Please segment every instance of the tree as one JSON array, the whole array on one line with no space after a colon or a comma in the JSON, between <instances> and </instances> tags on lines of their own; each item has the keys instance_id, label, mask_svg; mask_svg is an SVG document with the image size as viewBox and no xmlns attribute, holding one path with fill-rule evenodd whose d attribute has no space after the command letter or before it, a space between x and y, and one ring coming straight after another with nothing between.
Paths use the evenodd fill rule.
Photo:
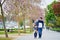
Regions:
<instances>
[{"instance_id":1,"label":"tree","mask_svg":"<svg viewBox=\"0 0 60 40\"><path fill-rule=\"evenodd\" d=\"M59 28L60 28L60 17L56 16L56 21L55 26Z\"/></svg>"},{"instance_id":2,"label":"tree","mask_svg":"<svg viewBox=\"0 0 60 40\"><path fill-rule=\"evenodd\" d=\"M49 4L47 8L46 15L46 25L50 24L48 23L53 23L54 24L56 20L54 13L52 6L52 4Z\"/></svg>"},{"instance_id":3,"label":"tree","mask_svg":"<svg viewBox=\"0 0 60 40\"><path fill-rule=\"evenodd\" d=\"M54 1L52 4L53 10L55 15L58 16L60 15L60 2L58 2Z\"/></svg>"},{"instance_id":4,"label":"tree","mask_svg":"<svg viewBox=\"0 0 60 40\"><path fill-rule=\"evenodd\" d=\"M53 27L59 27L60 25L59 21L60 23L60 16L57 16L60 14L60 10L59 6L60 4L59 5L60 1L59 3L55 1L53 2L50 4L49 4L47 8L48 8L46 12L46 25L48 25L46 26L51 25L49 26L54 25ZM58 7L57 8L57 6L58 6Z\"/></svg>"},{"instance_id":5,"label":"tree","mask_svg":"<svg viewBox=\"0 0 60 40\"><path fill-rule=\"evenodd\" d=\"M3 3L4 5L5 0L4 0L2 4L1 1L3 0L0 0L1 11L3 23L5 34L6 37L8 37L7 31L5 25L5 21L4 16L3 12L4 14L2 7Z\"/></svg>"},{"instance_id":6,"label":"tree","mask_svg":"<svg viewBox=\"0 0 60 40\"><path fill-rule=\"evenodd\" d=\"M25 19L26 19L26 16L28 14L28 17L30 15L31 19L32 18L30 14L35 14L36 11L36 15L39 12L36 10L37 8L36 9L32 7L32 6L34 6L33 4L39 1L39 0L38 1L37 0L34 0L34 3L33 0L6 0L5 4L3 5L3 9L4 11L7 12L5 13L6 15L8 14L11 16L12 20L14 15L15 16L15 18L18 18L19 19L19 17L23 17L23 20L24 20L24 32L26 32L26 29L25 29ZM18 23L19 25L20 20L17 20ZM33 5L31 6L31 5ZM20 13L20 12L22 12ZM6 14L6 13L8 13ZM22 13L22 15L21 14ZM11 14L13 14L11 15ZM32 2L33 2L33 3ZM37 7L37 6L36 7ZM35 10L34 9L35 9ZM19 15L20 14L20 15ZM37 15L38 16L38 15Z\"/></svg>"}]
</instances>

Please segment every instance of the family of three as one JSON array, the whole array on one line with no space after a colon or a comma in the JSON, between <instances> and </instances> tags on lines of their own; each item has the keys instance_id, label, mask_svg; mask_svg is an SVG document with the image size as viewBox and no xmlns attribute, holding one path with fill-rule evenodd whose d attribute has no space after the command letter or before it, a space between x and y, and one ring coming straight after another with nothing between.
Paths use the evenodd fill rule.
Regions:
<instances>
[{"instance_id":1,"label":"family of three","mask_svg":"<svg viewBox=\"0 0 60 40\"><path fill-rule=\"evenodd\" d=\"M34 22L34 38L38 37L37 36L37 32L39 37L40 39L42 35L42 30L44 26L44 23L41 16L37 21Z\"/></svg>"}]
</instances>

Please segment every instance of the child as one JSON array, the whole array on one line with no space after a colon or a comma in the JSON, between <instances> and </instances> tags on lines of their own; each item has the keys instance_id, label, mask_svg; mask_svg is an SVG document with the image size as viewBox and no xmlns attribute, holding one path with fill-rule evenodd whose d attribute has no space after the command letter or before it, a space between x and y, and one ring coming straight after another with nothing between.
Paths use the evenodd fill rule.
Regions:
<instances>
[{"instance_id":1,"label":"child","mask_svg":"<svg viewBox=\"0 0 60 40\"><path fill-rule=\"evenodd\" d=\"M34 25L34 38L38 37L37 36L37 27L38 26Z\"/></svg>"}]
</instances>

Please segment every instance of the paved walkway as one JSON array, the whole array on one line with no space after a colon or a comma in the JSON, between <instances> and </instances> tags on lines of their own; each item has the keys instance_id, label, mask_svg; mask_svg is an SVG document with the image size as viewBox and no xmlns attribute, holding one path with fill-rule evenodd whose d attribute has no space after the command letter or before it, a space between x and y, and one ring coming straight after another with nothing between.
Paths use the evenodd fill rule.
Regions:
<instances>
[{"instance_id":1,"label":"paved walkway","mask_svg":"<svg viewBox=\"0 0 60 40\"><path fill-rule=\"evenodd\" d=\"M13 40L60 40L60 33L58 32L48 30L44 29L43 32L42 38L39 39L38 37L36 38L33 37L33 32L32 34L28 34L21 36L20 36Z\"/></svg>"}]
</instances>

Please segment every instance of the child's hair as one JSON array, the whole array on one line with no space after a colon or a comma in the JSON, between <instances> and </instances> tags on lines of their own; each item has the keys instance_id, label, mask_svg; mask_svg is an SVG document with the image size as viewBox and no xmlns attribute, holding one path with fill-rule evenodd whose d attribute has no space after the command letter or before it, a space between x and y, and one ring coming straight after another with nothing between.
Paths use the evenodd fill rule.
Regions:
<instances>
[{"instance_id":1,"label":"child's hair","mask_svg":"<svg viewBox=\"0 0 60 40\"><path fill-rule=\"evenodd\" d=\"M36 26L36 25L37 24L33 25Z\"/></svg>"}]
</instances>

